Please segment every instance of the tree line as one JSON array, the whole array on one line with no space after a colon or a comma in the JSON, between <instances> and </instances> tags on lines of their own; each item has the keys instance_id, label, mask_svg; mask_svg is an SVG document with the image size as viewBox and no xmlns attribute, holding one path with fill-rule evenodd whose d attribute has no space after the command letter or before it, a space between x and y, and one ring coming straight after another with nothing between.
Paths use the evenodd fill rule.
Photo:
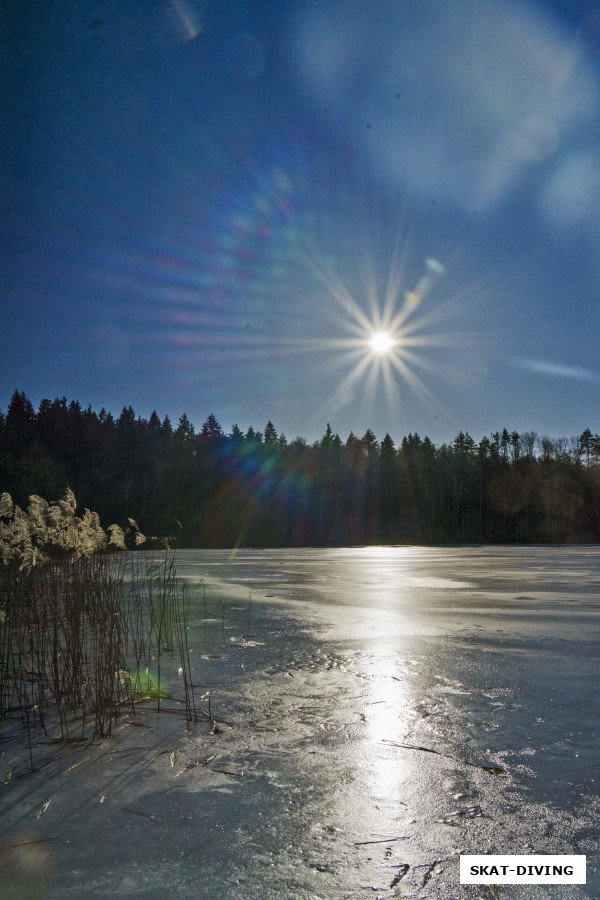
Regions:
<instances>
[{"instance_id":1,"label":"tree line","mask_svg":"<svg viewBox=\"0 0 600 900\"><path fill-rule=\"evenodd\" d=\"M269 420L262 431L233 425L227 434L212 413L198 432L184 412L175 427L167 416L138 417L130 405L116 418L104 409L98 413L64 397L41 401L37 412L24 392L14 391L6 413L0 412L0 490L9 492L17 504L25 505L31 493L53 500L70 488L83 506L97 511L102 521L124 523L133 516L144 533L173 537L181 547L285 546L339 546L372 543L463 543L598 542L600 538L600 437L587 428L578 437L553 439L532 432L498 431L477 441L461 430L451 443L435 445L429 438L410 433L397 447L388 433L380 442L369 428L361 438L351 433L344 442L328 425L321 439L312 444L299 437L289 442Z\"/></svg>"}]
</instances>

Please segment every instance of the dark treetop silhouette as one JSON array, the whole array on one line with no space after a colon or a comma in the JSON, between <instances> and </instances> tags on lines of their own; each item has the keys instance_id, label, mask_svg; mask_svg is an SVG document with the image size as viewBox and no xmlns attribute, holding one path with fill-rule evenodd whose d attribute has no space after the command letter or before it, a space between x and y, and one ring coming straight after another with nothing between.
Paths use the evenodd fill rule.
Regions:
<instances>
[{"instance_id":1,"label":"dark treetop silhouette","mask_svg":"<svg viewBox=\"0 0 600 900\"><path fill-rule=\"evenodd\" d=\"M370 429L360 438L351 433L344 443L328 424L322 439L310 446L301 438L288 442L269 420L262 433L250 427L245 434L234 424L227 435L213 414L209 415L198 434L184 412L176 427L153 412L148 420L137 416L130 405L116 419L103 408L99 413L64 398L41 401L37 414L24 392L14 391L6 415L0 414L0 489L10 492L16 503L25 504L29 495L61 496L69 485L82 505L98 511L102 522L124 522L133 515L144 533L174 535L179 546L257 546L348 545L366 543L521 542L597 542L600 538L600 437L586 428L578 438L555 440L529 432L519 434L503 429L477 442L461 430L451 444L434 445L428 438L409 433L397 449L388 433L380 442Z\"/></svg>"}]
</instances>

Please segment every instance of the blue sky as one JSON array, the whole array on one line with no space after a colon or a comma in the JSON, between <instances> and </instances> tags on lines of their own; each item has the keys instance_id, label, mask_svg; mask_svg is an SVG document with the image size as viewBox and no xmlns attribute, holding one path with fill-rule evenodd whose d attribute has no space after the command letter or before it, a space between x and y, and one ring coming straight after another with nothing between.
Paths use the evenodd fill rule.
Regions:
<instances>
[{"instance_id":1,"label":"blue sky","mask_svg":"<svg viewBox=\"0 0 600 900\"><path fill-rule=\"evenodd\" d=\"M211 411L225 427L263 428L269 418L287 437L319 438L328 422L343 438L371 427L379 438L417 431L439 443L466 429L477 438L505 426L559 437L598 429L600 234L600 16L594 3L446 0L218 0L88 0L78 3L7 2L0 45L7 104L3 118L0 367L0 409L17 387L34 401L63 395L117 413L128 403L141 415L187 415L199 427ZM374 356L369 347L371 332L391 328L394 342L390 356Z\"/></svg>"}]
</instances>

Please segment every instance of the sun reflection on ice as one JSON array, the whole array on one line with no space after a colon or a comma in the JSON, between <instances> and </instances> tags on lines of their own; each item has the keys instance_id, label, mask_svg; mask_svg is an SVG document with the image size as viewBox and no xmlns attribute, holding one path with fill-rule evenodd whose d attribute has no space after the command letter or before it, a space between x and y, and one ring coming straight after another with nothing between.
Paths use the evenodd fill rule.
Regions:
<instances>
[{"instance_id":1,"label":"sun reflection on ice","mask_svg":"<svg viewBox=\"0 0 600 900\"><path fill-rule=\"evenodd\" d=\"M412 666L405 658L403 651L407 625L405 577L409 582L414 560L419 554L407 547L370 546L354 550L351 558L345 561L346 575L355 585L359 583L362 602L361 617L356 623L356 635L367 646L364 664L365 683L369 691L361 707L361 716L364 720L364 733L363 751L367 780L372 800L376 805L390 804L389 813L401 816L405 807L406 783L414 773L413 760L384 744L388 740L400 742L406 740L412 723L412 711L415 705L411 676L407 669Z\"/></svg>"},{"instance_id":2,"label":"sun reflection on ice","mask_svg":"<svg viewBox=\"0 0 600 900\"><path fill-rule=\"evenodd\" d=\"M374 650L372 666L370 670L369 699L363 708L367 731L366 742L368 747L370 787L375 801L397 802L402 800L404 782L409 778L411 771L408 761L399 754L393 752L382 742L386 740L400 741L405 738L408 725L408 712L412 705L409 684L400 667L398 649L392 645L382 648L378 645Z\"/></svg>"}]
</instances>

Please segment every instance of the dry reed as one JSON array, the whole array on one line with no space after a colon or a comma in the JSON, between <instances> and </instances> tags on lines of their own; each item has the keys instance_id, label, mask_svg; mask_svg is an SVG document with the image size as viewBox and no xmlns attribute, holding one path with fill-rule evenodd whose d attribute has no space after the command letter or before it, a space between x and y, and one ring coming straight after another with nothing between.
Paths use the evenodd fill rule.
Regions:
<instances>
[{"instance_id":1,"label":"dry reed","mask_svg":"<svg viewBox=\"0 0 600 900\"><path fill-rule=\"evenodd\" d=\"M111 550L123 545L121 529L109 529L110 538L101 530L97 516L86 511L82 518L75 517L75 499L69 491L64 500L54 507L33 496L27 514L17 508L5 493L0 499L0 720L20 718L27 736L30 764L33 769L32 736L36 731L68 741L110 736L114 725L124 710L135 712L136 704L151 699L159 706L168 694L163 686L175 672L182 676L183 692L180 696L187 726L197 719L187 637L190 605L185 585L177 578L174 552L166 549L163 555Z\"/></svg>"}]
</instances>

